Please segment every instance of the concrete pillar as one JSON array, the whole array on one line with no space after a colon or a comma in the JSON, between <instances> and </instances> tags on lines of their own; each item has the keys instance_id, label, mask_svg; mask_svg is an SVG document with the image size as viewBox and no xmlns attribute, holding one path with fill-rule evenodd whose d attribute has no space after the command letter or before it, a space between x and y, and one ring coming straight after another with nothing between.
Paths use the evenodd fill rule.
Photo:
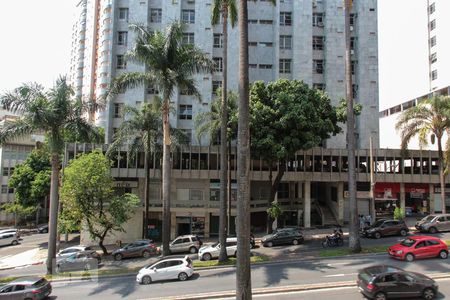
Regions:
<instances>
[{"instance_id":1,"label":"concrete pillar","mask_svg":"<svg viewBox=\"0 0 450 300\"><path fill-rule=\"evenodd\" d=\"M405 185L402 181L402 183L400 183L400 207L404 215L405 215Z\"/></svg>"},{"instance_id":2,"label":"concrete pillar","mask_svg":"<svg viewBox=\"0 0 450 300\"><path fill-rule=\"evenodd\" d=\"M309 181L305 181L304 184L304 227L311 227L311 182Z\"/></svg>"},{"instance_id":3,"label":"concrete pillar","mask_svg":"<svg viewBox=\"0 0 450 300\"><path fill-rule=\"evenodd\" d=\"M176 229L177 229L176 217L176 213L175 212L171 212L171 235L170 233L171 239L174 239L177 235Z\"/></svg>"},{"instance_id":4,"label":"concrete pillar","mask_svg":"<svg viewBox=\"0 0 450 300\"><path fill-rule=\"evenodd\" d=\"M429 184L429 198L428 202L429 206L429 211L432 215L433 214L435 213L434 198L434 184Z\"/></svg>"},{"instance_id":5,"label":"concrete pillar","mask_svg":"<svg viewBox=\"0 0 450 300\"><path fill-rule=\"evenodd\" d=\"M300 227L303 221L303 214L304 210L303 207L303 203L298 207L297 216L297 225ZM302 197L302 190L303 192L302 186L302 182L298 181L300 182L297 182L298 189L298 193L297 197L301 199Z\"/></svg>"},{"instance_id":6,"label":"concrete pillar","mask_svg":"<svg viewBox=\"0 0 450 300\"><path fill-rule=\"evenodd\" d=\"M205 223L204 234L206 238L209 238L210 236L210 215L209 211L206 211L205 214Z\"/></svg>"},{"instance_id":7,"label":"concrete pillar","mask_svg":"<svg viewBox=\"0 0 450 300\"><path fill-rule=\"evenodd\" d=\"M338 210L338 221L340 225L343 225L344 223L344 182L338 182L337 192Z\"/></svg>"}]
</instances>

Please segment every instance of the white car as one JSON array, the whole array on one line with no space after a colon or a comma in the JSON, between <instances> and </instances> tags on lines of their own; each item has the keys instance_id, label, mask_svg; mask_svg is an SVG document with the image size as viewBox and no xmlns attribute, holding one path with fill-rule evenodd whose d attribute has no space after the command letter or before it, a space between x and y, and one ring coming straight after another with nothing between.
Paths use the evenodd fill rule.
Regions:
<instances>
[{"instance_id":1,"label":"white car","mask_svg":"<svg viewBox=\"0 0 450 300\"><path fill-rule=\"evenodd\" d=\"M59 251L56 255L56 257L67 257L77 252L82 251L92 250L92 248L88 246L72 246Z\"/></svg>"},{"instance_id":2,"label":"white car","mask_svg":"<svg viewBox=\"0 0 450 300\"><path fill-rule=\"evenodd\" d=\"M173 279L177 279L181 281L185 281L193 275L193 269L192 260L187 256L182 257L174 258L169 257L156 262L141 269L137 275L136 280L139 284L149 284L155 281L168 280Z\"/></svg>"},{"instance_id":3,"label":"white car","mask_svg":"<svg viewBox=\"0 0 450 300\"><path fill-rule=\"evenodd\" d=\"M200 260L205 260L207 261L216 258L218 258L220 253L220 245L218 242L211 245L200 248L199 251L198 255ZM237 250L237 238L227 238L226 242L226 246L227 256L236 256Z\"/></svg>"},{"instance_id":4,"label":"white car","mask_svg":"<svg viewBox=\"0 0 450 300\"><path fill-rule=\"evenodd\" d=\"M19 242L20 237L17 232L17 229L16 231L12 230L6 230L2 232L0 232L0 246L9 245L17 245Z\"/></svg>"}]
</instances>

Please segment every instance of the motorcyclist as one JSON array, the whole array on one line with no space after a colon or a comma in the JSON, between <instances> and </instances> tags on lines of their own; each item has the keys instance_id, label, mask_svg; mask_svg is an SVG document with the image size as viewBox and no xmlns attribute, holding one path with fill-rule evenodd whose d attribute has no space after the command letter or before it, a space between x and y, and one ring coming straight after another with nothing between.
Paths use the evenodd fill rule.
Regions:
<instances>
[{"instance_id":1,"label":"motorcyclist","mask_svg":"<svg viewBox=\"0 0 450 300\"><path fill-rule=\"evenodd\" d=\"M343 236L343 232L341 228L341 227L337 226L339 227L334 228L333 233L333 234L329 236L330 240L331 240L337 244L337 243L340 238L341 240Z\"/></svg>"}]
</instances>

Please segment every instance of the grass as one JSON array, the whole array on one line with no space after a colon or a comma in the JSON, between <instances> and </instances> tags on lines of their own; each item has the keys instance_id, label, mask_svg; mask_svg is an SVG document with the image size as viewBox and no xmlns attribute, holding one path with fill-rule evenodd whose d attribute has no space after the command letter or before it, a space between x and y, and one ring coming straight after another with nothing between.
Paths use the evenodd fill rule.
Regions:
<instances>
[{"instance_id":1,"label":"grass","mask_svg":"<svg viewBox=\"0 0 450 300\"><path fill-rule=\"evenodd\" d=\"M328 249L320 250L319 255L321 257L343 256L354 254L349 248L345 247L346 248ZM389 245L380 245L382 246L378 246L362 247L362 251L358 254L364 254L381 253L386 252Z\"/></svg>"},{"instance_id":2,"label":"grass","mask_svg":"<svg viewBox=\"0 0 450 300\"><path fill-rule=\"evenodd\" d=\"M7 283L14 280L18 278L19 277L11 276L8 276L0 278L0 283Z\"/></svg>"},{"instance_id":3,"label":"grass","mask_svg":"<svg viewBox=\"0 0 450 300\"><path fill-rule=\"evenodd\" d=\"M236 258L232 257L227 260L228 261L220 262L218 260L202 261L194 261L193 264L194 268L197 267L206 267L225 266L229 265L231 266L236 265ZM271 260L266 256L252 256L250 259L251 264L265 262Z\"/></svg>"}]
</instances>

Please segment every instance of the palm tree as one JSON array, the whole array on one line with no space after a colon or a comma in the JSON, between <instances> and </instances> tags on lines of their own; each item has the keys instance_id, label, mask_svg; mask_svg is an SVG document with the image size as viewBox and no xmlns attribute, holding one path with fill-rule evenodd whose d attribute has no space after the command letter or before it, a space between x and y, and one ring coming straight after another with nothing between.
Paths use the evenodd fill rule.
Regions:
<instances>
[{"instance_id":1,"label":"palm tree","mask_svg":"<svg viewBox=\"0 0 450 300\"><path fill-rule=\"evenodd\" d=\"M219 22L219 18L222 17L223 47L223 77L222 81L221 122L221 127L220 162L220 203L219 226L219 241L222 246L220 249L219 261L225 261L227 258L227 254L225 245L227 234L226 230L227 226L227 221L226 217L227 213L227 185L232 183L227 183L227 143L225 142L227 137L227 124L228 120L227 103L227 73L228 51L228 18L230 18L231 26L234 27L237 20L237 10L235 0L214 0L212 11L212 25L217 25Z\"/></svg>"},{"instance_id":2,"label":"palm tree","mask_svg":"<svg viewBox=\"0 0 450 300\"><path fill-rule=\"evenodd\" d=\"M401 131L401 148L403 152L407 150L409 142L413 137L418 136L419 142L421 148L428 144L427 136L431 135L432 141L435 137L438 147L438 163L441 192L441 197L442 213L446 213L445 196L445 168L444 153L442 141L444 134L450 130L450 96L436 96L429 99L423 100L416 106L404 111L400 116L396 124L396 129ZM447 136L446 150L450 151L449 137Z\"/></svg>"},{"instance_id":3,"label":"palm tree","mask_svg":"<svg viewBox=\"0 0 450 300\"><path fill-rule=\"evenodd\" d=\"M49 235L47 267L47 274L53 274L53 262L56 252L56 244L58 209L58 190L60 166L60 155L64 147L64 135L68 132L76 133L81 139L94 141L102 139L99 132L82 117L88 113L88 107L80 99L72 100L74 93L71 87L69 86L65 77L60 77L56 82L54 87L48 91L44 91L43 87L37 84L26 84L16 89L1 96L1 101L4 108L15 113L20 113L22 116L15 121L8 124L0 130L0 144L4 144L9 141L28 135L34 132L43 132L46 134L49 148L51 153L51 177L50 200Z\"/></svg>"},{"instance_id":4,"label":"palm tree","mask_svg":"<svg viewBox=\"0 0 450 300\"><path fill-rule=\"evenodd\" d=\"M144 187L144 209L143 238L147 238L148 230L149 204L149 174L150 170L149 163L151 152L156 152L157 142L162 136L161 103L155 96L153 103L144 103L140 109L128 106L125 106L123 110L123 121L114 136L114 138L108 149L107 154L110 157L119 150L122 146L127 145L128 159L133 161L136 157L136 154L143 151L144 155L145 184Z\"/></svg>"},{"instance_id":5,"label":"palm tree","mask_svg":"<svg viewBox=\"0 0 450 300\"><path fill-rule=\"evenodd\" d=\"M193 45L182 44L183 32L183 25L178 22L174 22L163 31L152 33L145 27L138 25L129 26L137 35L133 49L127 53L126 58L140 64L144 64L148 69L144 72L127 72L117 77L112 84L111 93L115 93L139 86L144 86L152 85L158 88L162 93L163 102L162 107L163 133L162 189L163 207L163 255L169 255L170 227L171 216L170 211L170 189L171 177L170 154L171 148L169 114L170 110L170 99L173 95L177 86L180 90L184 90L200 99L201 96L192 77L196 73L204 71L213 72L214 64L203 51Z\"/></svg>"}]
</instances>

